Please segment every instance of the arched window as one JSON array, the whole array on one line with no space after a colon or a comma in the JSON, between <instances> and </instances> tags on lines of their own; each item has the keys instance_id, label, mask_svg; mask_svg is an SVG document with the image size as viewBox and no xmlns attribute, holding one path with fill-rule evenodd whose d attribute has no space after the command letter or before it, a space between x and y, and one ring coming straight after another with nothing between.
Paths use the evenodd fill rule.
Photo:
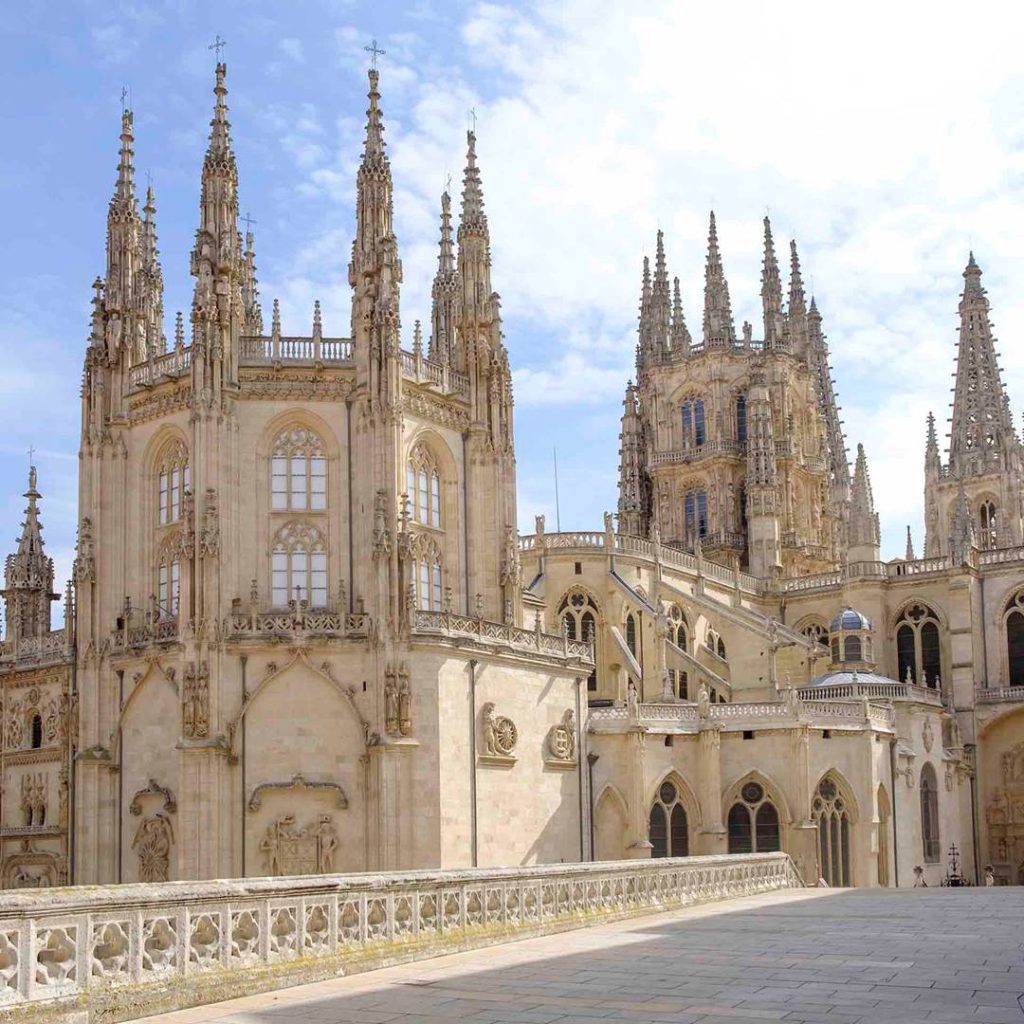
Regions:
<instances>
[{"instance_id":1,"label":"arched window","mask_svg":"<svg viewBox=\"0 0 1024 1024\"><path fill-rule=\"evenodd\" d=\"M716 650L718 657L722 659L723 661L726 660L726 648L724 642L720 636L717 641Z\"/></svg>"},{"instance_id":2,"label":"arched window","mask_svg":"<svg viewBox=\"0 0 1024 1024\"><path fill-rule=\"evenodd\" d=\"M1010 687L1024 686L1024 612L1016 608L1010 614L1006 620L1009 683Z\"/></svg>"},{"instance_id":3,"label":"arched window","mask_svg":"<svg viewBox=\"0 0 1024 1024\"><path fill-rule=\"evenodd\" d=\"M708 650L724 661L726 658L726 648L723 640L716 630L709 628L706 635L705 644Z\"/></svg>"},{"instance_id":4,"label":"arched window","mask_svg":"<svg viewBox=\"0 0 1024 1024\"><path fill-rule=\"evenodd\" d=\"M997 513L995 505L992 501L982 501L979 510L979 546L985 549L991 549L998 546L998 528Z\"/></svg>"},{"instance_id":5,"label":"arched window","mask_svg":"<svg viewBox=\"0 0 1024 1024\"><path fill-rule=\"evenodd\" d=\"M684 499L685 531L687 540L692 541L697 536L704 538L708 531L707 504L707 495L704 489L687 491Z\"/></svg>"},{"instance_id":6,"label":"arched window","mask_svg":"<svg viewBox=\"0 0 1024 1024\"><path fill-rule=\"evenodd\" d=\"M834 780L827 776L819 783L812 807L812 815L818 826L819 858L821 876L832 887L850 886L850 822L848 808Z\"/></svg>"},{"instance_id":7,"label":"arched window","mask_svg":"<svg viewBox=\"0 0 1024 1024\"><path fill-rule=\"evenodd\" d=\"M158 490L158 525L166 525L180 520L184 494L191 486L190 469L188 459L188 452L183 443L177 442L166 449L157 467Z\"/></svg>"},{"instance_id":8,"label":"arched window","mask_svg":"<svg viewBox=\"0 0 1024 1024\"><path fill-rule=\"evenodd\" d=\"M629 649L633 656L637 658L637 623L635 613L628 613L626 618L625 625L626 642Z\"/></svg>"},{"instance_id":9,"label":"arched window","mask_svg":"<svg viewBox=\"0 0 1024 1024\"><path fill-rule=\"evenodd\" d=\"M862 658L862 646L860 636L851 635L844 638L844 662L859 662Z\"/></svg>"},{"instance_id":10,"label":"arched window","mask_svg":"<svg viewBox=\"0 0 1024 1024\"><path fill-rule=\"evenodd\" d=\"M42 723L42 716L38 713L34 713L31 718L30 727L30 744L32 749L38 749L42 747L43 730Z\"/></svg>"},{"instance_id":11,"label":"arched window","mask_svg":"<svg viewBox=\"0 0 1024 1024\"><path fill-rule=\"evenodd\" d=\"M747 438L747 427L746 396L741 394L736 397L736 438L738 443L742 444L746 442Z\"/></svg>"},{"instance_id":12,"label":"arched window","mask_svg":"<svg viewBox=\"0 0 1024 1024\"><path fill-rule=\"evenodd\" d=\"M413 450L407 464L406 488L410 504L410 512L415 522L434 528L441 528L441 479L436 461L428 448L422 444L417 444Z\"/></svg>"},{"instance_id":13,"label":"arched window","mask_svg":"<svg viewBox=\"0 0 1024 1024\"><path fill-rule=\"evenodd\" d=\"M649 816L649 840L652 845L652 858L689 856L688 825L686 813L677 786L671 781L667 780L661 784Z\"/></svg>"},{"instance_id":14,"label":"arched window","mask_svg":"<svg viewBox=\"0 0 1024 1024\"><path fill-rule=\"evenodd\" d=\"M591 640L595 645L595 667L589 674L587 688L590 693L597 690L597 669L596 664L600 659L596 657L598 609L592 597L582 590L571 590L561 601L558 611L562 627L568 639Z\"/></svg>"},{"instance_id":15,"label":"arched window","mask_svg":"<svg viewBox=\"0 0 1024 1024\"><path fill-rule=\"evenodd\" d=\"M668 609L669 629L669 638L681 651L688 651L688 627L682 612L678 606L674 604Z\"/></svg>"},{"instance_id":16,"label":"arched window","mask_svg":"<svg viewBox=\"0 0 1024 1024\"><path fill-rule=\"evenodd\" d=\"M271 506L273 511L324 511L327 507L327 461L322 441L316 434L304 427L294 427L281 433L274 443L271 460Z\"/></svg>"},{"instance_id":17,"label":"arched window","mask_svg":"<svg viewBox=\"0 0 1024 1024\"><path fill-rule=\"evenodd\" d=\"M801 633L810 640L827 648L829 645L828 626L823 623L811 623L801 628Z\"/></svg>"},{"instance_id":18,"label":"arched window","mask_svg":"<svg viewBox=\"0 0 1024 1024\"><path fill-rule=\"evenodd\" d=\"M432 537L424 534L418 534L413 543L415 574L414 582L417 608L424 611L443 611L442 557L440 547Z\"/></svg>"},{"instance_id":19,"label":"arched window","mask_svg":"<svg viewBox=\"0 0 1024 1024\"><path fill-rule=\"evenodd\" d=\"M278 531L274 539L271 557L271 590L273 606L284 609L292 601L306 601L311 608L325 608L328 602L328 556L326 542L317 527L306 523L295 521L287 524Z\"/></svg>"},{"instance_id":20,"label":"arched window","mask_svg":"<svg viewBox=\"0 0 1024 1024\"><path fill-rule=\"evenodd\" d=\"M681 408L682 447L686 448L703 445L706 439L705 414L705 408L703 399L688 399L683 402Z\"/></svg>"},{"instance_id":21,"label":"arched window","mask_svg":"<svg viewBox=\"0 0 1024 1024\"><path fill-rule=\"evenodd\" d=\"M925 763L920 773L921 830L923 847L923 856L926 863L937 863L939 859L938 789L934 767L929 763Z\"/></svg>"},{"instance_id":22,"label":"arched window","mask_svg":"<svg viewBox=\"0 0 1024 1024\"><path fill-rule=\"evenodd\" d=\"M178 556L171 545L165 545L160 557L157 572L157 613L160 619L174 618L178 615L180 594L180 564Z\"/></svg>"},{"instance_id":23,"label":"arched window","mask_svg":"<svg viewBox=\"0 0 1024 1024\"><path fill-rule=\"evenodd\" d=\"M768 799L763 786L759 782L752 780L744 784L740 792L740 798L730 808L727 821L729 853L771 852L781 850L779 816L774 804Z\"/></svg>"},{"instance_id":24,"label":"arched window","mask_svg":"<svg viewBox=\"0 0 1024 1024\"><path fill-rule=\"evenodd\" d=\"M939 686L941 674L941 649L938 616L927 606L916 603L903 611L897 620L896 627L897 675L901 682L909 682L934 688Z\"/></svg>"}]
</instances>

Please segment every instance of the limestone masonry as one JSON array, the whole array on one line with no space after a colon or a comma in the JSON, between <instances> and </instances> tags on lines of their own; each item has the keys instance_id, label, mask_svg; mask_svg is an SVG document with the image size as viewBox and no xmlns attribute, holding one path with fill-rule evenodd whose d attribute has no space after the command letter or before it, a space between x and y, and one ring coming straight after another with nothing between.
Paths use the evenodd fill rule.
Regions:
<instances>
[{"instance_id":1,"label":"limestone masonry","mask_svg":"<svg viewBox=\"0 0 1024 1024\"><path fill-rule=\"evenodd\" d=\"M653 269L644 260L635 380L626 387L620 439L618 508L596 532L517 535L512 383L473 131L469 131L460 206L443 194L431 320L401 347L399 254L376 68L370 71L365 143L356 182L349 335L325 336L317 303L309 336L283 335L276 300L265 331L251 231L239 232L238 173L227 121L226 65L218 63L191 271L195 284L191 312L166 340L154 194L136 195L132 111L122 117L117 183L109 206L105 274L97 279L83 375L77 560L64 597L66 628L50 630L54 567L43 551L36 472L31 470L22 540L5 565L6 638L0 650L0 885L14 887L510 865L785 850L805 880L839 886L939 884L949 876L1024 883L1024 465L996 358L982 273L972 253L965 269L950 448L943 463L933 417L927 421L924 552L883 563L865 451L848 462L819 308L806 294L794 241L786 297L770 222L764 219L763 338L735 328L713 213L710 218L702 326L691 334L658 231Z\"/></svg>"}]
</instances>

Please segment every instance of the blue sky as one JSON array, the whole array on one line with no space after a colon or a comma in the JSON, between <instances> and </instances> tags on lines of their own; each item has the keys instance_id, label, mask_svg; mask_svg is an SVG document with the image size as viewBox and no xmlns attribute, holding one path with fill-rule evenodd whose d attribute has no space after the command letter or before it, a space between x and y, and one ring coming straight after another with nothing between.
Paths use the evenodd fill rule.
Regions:
<instances>
[{"instance_id":1,"label":"blue sky","mask_svg":"<svg viewBox=\"0 0 1024 1024\"><path fill-rule=\"evenodd\" d=\"M562 3L342 2L44 2L9 5L0 26L0 102L7 143L0 154L0 210L6 238L0 253L0 344L6 370L0 381L0 517L10 550L21 520L28 446L37 448L46 542L63 579L73 555L80 383L92 280L102 270L106 206L114 183L122 85L131 88L139 182L153 175L168 321L189 303L188 253L197 218L199 174L212 103L213 37L223 35L242 207L254 217L263 310L279 297L285 331L308 333L314 298L323 301L326 334L348 334L347 260L366 91L364 46L375 36L383 47L381 89L396 188L396 225L405 271L401 313L406 346L416 318L428 319L440 193L448 173L459 187L468 109L477 109L479 154L494 246L494 269L515 376L521 530L540 512L555 526L550 448L558 444L562 528L596 528L616 499L618 418L623 388L632 368L640 264L660 225L691 329L699 326L707 211L714 203L736 319L759 323L760 218L770 208L778 242L795 234L825 320L850 448L864 441L883 527L883 558L902 553L905 524L912 524L920 552L925 414L948 417L962 270L972 244L984 270L1014 414L1024 399L1024 296L1024 86L1017 49L1024 14L1010 3L898 5L867 2L834 14L820 4Z\"/></svg>"}]
</instances>

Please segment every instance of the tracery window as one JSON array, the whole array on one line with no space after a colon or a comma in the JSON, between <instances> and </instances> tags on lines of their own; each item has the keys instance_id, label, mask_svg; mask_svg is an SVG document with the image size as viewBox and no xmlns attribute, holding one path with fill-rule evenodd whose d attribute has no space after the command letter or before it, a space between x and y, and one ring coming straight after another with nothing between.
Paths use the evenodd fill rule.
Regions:
<instances>
[{"instance_id":1,"label":"tracery window","mask_svg":"<svg viewBox=\"0 0 1024 1024\"><path fill-rule=\"evenodd\" d=\"M437 528L441 528L441 506L440 502L441 478L434 456L426 446L419 444L413 450L407 464L407 476L406 489L410 504L410 511L414 521L426 526Z\"/></svg>"},{"instance_id":2,"label":"tracery window","mask_svg":"<svg viewBox=\"0 0 1024 1024\"><path fill-rule=\"evenodd\" d=\"M991 501L982 501L979 510L979 544L984 549L992 549L998 547L998 522L995 504Z\"/></svg>"},{"instance_id":3,"label":"tracery window","mask_svg":"<svg viewBox=\"0 0 1024 1024\"><path fill-rule=\"evenodd\" d=\"M688 651L688 626L681 610L677 605L673 604L668 610L669 630L669 638L681 651Z\"/></svg>"},{"instance_id":4,"label":"tracery window","mask_svg":"<svg viewBox=\"0 0 1024 1024\"><path fill-rule=\"evenodd\" d=\"M433 538L424 534L418 534L414 541L414 556L416 608L426 611L443 611L443 601L442 558L440 548Z\"/></svg>"},{"instance_id":5,"label":"tracery window","mask_svg":"<svg viewBox=\"0 0 1024 1024\"><path fill-rule=\"evenodd\" d=\"M324 511L327 507L327 461L322 440L314 433L305 427L293 427L281 433L274 443L271 459L271 506L273 511Z\"/></svg>"},{"instance_id":6,"label":"tracery window","mask_svg":"<svg viewBox=\"0 0 1024 1024\"><path fill-rule=\"evenodd\" d=\"M705 643L708 649L722 660L726 660L726 648L723 640L719 634L713 629L708 628Z\"/></svg>"},{"instance_id":7,"label":"tracery window","mask_svg":"<svg viewBox=\"0 0 1024 1024\"><path fill-rule=\"evenodd\" d=\"M271 592L273 606L280 608L288 607L290 601L306 601L311 608L326 608L328 601L328 554L326 541L317 526L294 520L281 528L275 536L271 554Z\"/></svg>"},{"instance_id":8,"label":"tracery window","mask_svg":"<svg viewBox=\"0 0 1024 1024\"><path fill-rule=\"evenodd\" d=\"M1008 679L1010 687L1024 686L1024 592L1020 592L1014 596L1007 605L1007 612L1005 620L1006 628L1008 663Z\"/></svg>"},{"instance_id":9,"label":"tracery window","mask_svg":"<svg viewBox=\"0 0 1024 1024\"><path fill-rule=\"evenodd\" d=\"M923 847L923 856L926 863L937 863L939 859L938 789L934 767L929 763L925 763L920 773L921 830Z\"/></svg>"},{"instance_id":10,"label":"tracery window","mask_svg":"<svg viewBox=\"0 0 1024 1024\"><path fill-rule=\"evenodd\" d=\"M685 496L684 503L686 538L692 540L695 536L706 537L708 530L707 505L707 495L704 489L688 491Z\"/></svg>"},{"instance_id":11,"label":"tracery window","mask_svg":"<svg viewBox=\"0 0 1024 1024\"><path fill-rule=\"evenodd\" d=\"M742 444L746 442L747 438L747 421L746 396L741 394L736 397L736 438L738 443Z\"/></svg>"},{"instance_id":12,"label":"tracery window","mask_svg":"<svg viewBox=\"0 0 1024 1024\"><path fill-rule=\"evenodd\" d=\"M820 875L832 887L850 886L850 820L848 807L832 777L827 776L819 783L812 806L812 815L818 828Z\"/></svg>"},{"instance_id":13,"label":"tracery window","mask_svg":"<svg viewBox=\"0 0 1024 1024\"><path fill-rule=\"evenodd\" d=\"M558 612L565 634L569 640L590 640L597 644L597 633L596 626L598 615L598 609L592 597L582 590L571 590L561 601ZM595 657L595 667L588 676L587 688L590 693L597 690L597 672L596 663L600 660Z\"/></svg>"},{"instance_id":14,"label":"tracery window","mask_svg":"<svg viewBox=\"0 0 1024 1024\"><path fill-rule=\"evenodd\" d=\"M941 650L938 618L934 611L922 604L914 604L903 611L897 621L896 642L898 666L897 677L902 682L910 681L915 684L935 688L939 687L941 672Z\"/></svg>"},{"instance_id":15,"label":"tracery window","mask_svg":"<svg viewBox=\"0 0 1024 1024\"><path fill-rule=\"evenodd\" d=\"M691 447L703 445L706 440L705 407L703 399L686 399L681 405L681 420L683 447Z\"/></svg>"},{"instance_id":16,"label":"tracery window","mask_svg":"<svg viewBox=\"0 0 1024 1024\"><path fill-rule=\"evenodd\" d=\"M635 614L628 612L625 623L625 630L627 646L634 657L637 657L637 622Z\"/></svg>"},{"instance_id":17,"label":"tracery window","mask_svg":"<svg viewBox=\"0 0 1024 1024\"><path fill-rule=\"evenodd\" d=\"M689 856L687 817L678 788L672 781L667 780L661 784L651 808L649 818L649 840L653 846L651 856L655 858Z\"/></svg>"},{"instance_id":18,"label":"tracery window","mask_svg":"<svg viewBox=\"0 0 1024 1024\"><path fill-rule=\"evenodd\" d=\"M179 609L180 589L180 563L177 556L168 553L161 559L158 569L157 592L157 608L158 614L161 619L176 617Z\"/></svg>"},{"instance_id":19,"label":"tracery window","mask_svg":"<svg viewBox=\"0 0 1024 1024\"><path fill-rule=\"evenodd\" d=\"M175 522L181 518L184 494L191 486L191 479L187 448L180 442L167 449L157 468L158 490L158 524L162 526Z\"/></svg>"},{"instance_id":20,"label":"tracery window","mask_svg":"<svg viewBox=\"0 0 1024 1024\"><path fill-rule=\"evenodd\" d=\"M744 784L740 792L740 798L730 808L727 824L729 853L773 852L781 849L780 828L778 813L774 805L768 798L763 786L759 782L752 780Z\"/></svg>"},{"instance_id":21,"label":"tracery window","mask_svg":"<svg viewBox=\"0 0 1024 1024\"><path fill-rule=\"evenodd\" d=\"M826 647L829 647L829 642L828 627L823 623L812 623L805 626L800 630L802 634L812 641Z\"/></svg>"}]
</instances>

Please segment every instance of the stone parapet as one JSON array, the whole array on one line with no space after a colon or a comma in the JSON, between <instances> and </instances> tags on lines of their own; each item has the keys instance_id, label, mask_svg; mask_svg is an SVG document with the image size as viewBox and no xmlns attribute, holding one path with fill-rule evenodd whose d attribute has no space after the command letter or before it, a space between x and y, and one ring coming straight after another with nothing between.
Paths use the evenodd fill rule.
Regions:
<instances>
[{"instance_id":1,"label":"stone parapet","mask_svg":"<svg viewBox=\"0 0 1024 1024\"><path fill-rule=\"evenodd\" d=\"M801 886L802 882L788 854L774 853L514 868L294 877L68 888L0 895L0 1010L7 1021L117 1021L510 940L712 901Z\"/></svg>"}]
</instances>

